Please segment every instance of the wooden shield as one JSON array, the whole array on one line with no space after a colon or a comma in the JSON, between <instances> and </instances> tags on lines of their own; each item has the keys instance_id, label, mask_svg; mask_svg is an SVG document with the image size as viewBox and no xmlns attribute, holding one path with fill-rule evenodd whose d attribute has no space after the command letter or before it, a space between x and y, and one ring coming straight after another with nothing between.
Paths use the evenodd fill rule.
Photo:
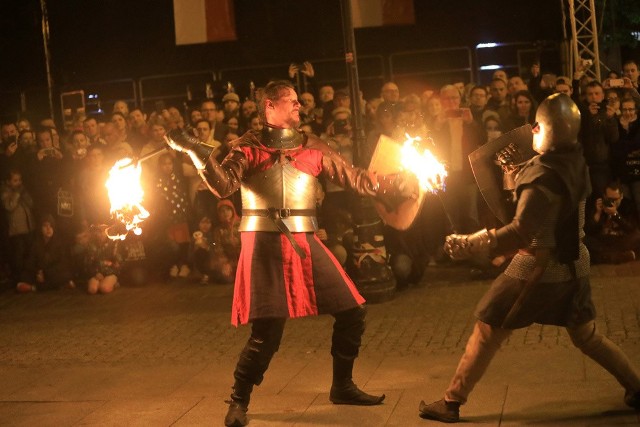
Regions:
<instances>
[{"instance_id":1,"label":"wooden shield","mask_svg":"<svg viewBox=\"0 0 640 427\"><path fill-rule=\"evenodd\" d=\"M402 172L401 151L403 144L381 134L369 166L368 170L377 175L387 175ZM405 230L409 228L415 219L421 207L425 193L424 189L420 189L418 198L404 200L392 210L390 211L380 202L374 199L374 204L377 212L385 224L399 230Z\"/></svg>"}]
</instances>

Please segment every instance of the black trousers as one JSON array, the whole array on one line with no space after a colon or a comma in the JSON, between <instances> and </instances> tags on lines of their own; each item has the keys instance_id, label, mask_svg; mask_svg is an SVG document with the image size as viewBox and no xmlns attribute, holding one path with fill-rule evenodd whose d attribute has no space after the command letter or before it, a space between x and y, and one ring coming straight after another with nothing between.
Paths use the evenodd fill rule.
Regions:
<instances>
[{"instance_id":1,"label":"black trousers","mask_svg":"<svg viewBox=\"0 0 640 427\"><path fill-rule=\"evenodd\" d=\"M284 318L266 318L253 321L251 335L241 353L234 374L235 381L248 385L260 385L271 360L279 348L286 321ZM365 319L366 311L364 307L359 306L333 315L335 319L333 330L331 352L334 359L353 360L358 356L362 335L365 329Z\"/></svg>"}]
</instances>

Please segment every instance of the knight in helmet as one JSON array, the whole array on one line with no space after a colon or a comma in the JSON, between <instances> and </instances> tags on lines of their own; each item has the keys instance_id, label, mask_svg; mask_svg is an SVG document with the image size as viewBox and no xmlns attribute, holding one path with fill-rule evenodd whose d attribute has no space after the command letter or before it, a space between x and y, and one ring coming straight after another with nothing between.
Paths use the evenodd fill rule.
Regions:
<instances>
[{"instance_id":1,"label":"knight in helmet","mask_svg":"<svg viewBox=\"0 0 640 427\"><path fill-rule=\"evenodd\" d=\"M331 349L333 360L333 381L329 397L334 404L363 405L381 404L385 396L370 395L360 390L352 381L353 360L358 356L365 316L364 300L335 258L314 233L317 229L315 188L318 184L317 177L322 174L334 183L363 195L375 197L390 206L418 194L417 179L403 175L377 176L362 169L355 168L318 138L298 131L300 104L293 86L289 82L275 81L266 86L258 109L265 124L263 131L249 131L233 143L234 147L221 164L212 159L210 148L178 130L170 132L167 139L171 147L189 154L205 182L218 197L226 197L240 188L243 208L240 226L242 247L236 275L231 321L235 325L252 322L251 335L239 358L234 374L235 381L225 424L229 426L245 426L248 422L247 411L253 386L260 384L274 354L278 350L286 319L328 313L335 317Z\"/></svg>"},{"instance_id":2,"label":"knight in helmet","mask_svg":"<svg viewBox=\"0 0 640 427\"><path fill-rule=\"evenodd\" d=\"M504 272L496 279L476 307L477 320L455 373L442 399L429 404L419 402L420 417L446 422L459 422L459 409L482 376L497 351L514 329L526 327L534 323L562 326L566 328L574 345L613 375L625 390L625 402L636 409L640 408L640 374L623 352L596 328L594 307L591 297L589 277L589 253L582 242L585 201L591 190L588 172L577 137L580 126L580 113L577 106L567 95L556 93L545 99L539 106L536 116L537 126L533 128L533 148L538 154L521 165L515 177L516 210L511 222L500 228L489 230L484 229L470 235L454 234L446 237L445 250L453 259L463 259L479 255L489 256L518 251Z\"/></svg>"}]
</instances>

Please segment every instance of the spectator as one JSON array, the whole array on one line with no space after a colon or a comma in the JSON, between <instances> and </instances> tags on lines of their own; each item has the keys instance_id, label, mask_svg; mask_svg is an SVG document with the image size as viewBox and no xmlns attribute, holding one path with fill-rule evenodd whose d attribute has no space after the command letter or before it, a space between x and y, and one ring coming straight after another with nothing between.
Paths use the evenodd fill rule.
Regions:
<instances>
[{"instance_id":1,"label":"spectator","mask_svg":"<svg viewBox=\"0 0 640 427\"><path fill-rule=\"evenodd\" d=\"M619 120L619 131L620 139L613 147L612 153L615 175L622 183L624 188L624 192L630 196L635 203L636 208L636 212L640 212L640 122L638 119L638 101L631 97L622 99L621 106L622 115Z\"/></svg>"},{"instance_id":2,"label":"spectator","mask_svg":"<svg viewBox=\"0 0 640 427\"><path fill-rule=\"evenodd\" d=\"M20 275L24 269L28 252L32 242L35 222L32 211L33 205L33 199L22 183L22 173L14 169L9 172L8 178L4 184L2 190L2 201L8 226L8 243L11 250L9 254L9 264L12 280L15 285L18 281Z\"/></svg>"},{"instance_id":3,"label":"spectator","mask_svg":"<svg viewBox=\"0 0 640 427\"><path fill-rule=\"evenodd\" d=\"M488 93L487 89L483 86L478 85L473 87L470 91L469 96L469 107L471 111L473 117L478 123L482 123L482 116L487 107L488 99Z\"/></svg>"},{"instance_id":4,"label":"spectator","mask_svg":"<svg viewBox=\"0 0 640 427\"><path fill-rule=\"evenodd\" d=\"M261 119L258 113L254 112L250 118L250 130L259 131L263 130L263 124Z\"/></svg>"},{"instance_id":5,"label":"spectator","mask_svg":"<svg viewBox=\"0 0 640 427\"><path fill-rule=\"evenodd\" d=\"M607 184L604 193L596 199L591 210L586 214L585 231L585 243L591 255L591 263L620 263L636 260L636 254L640 248L640 231L638 227L638 219L634 204L624 198L620 186L616 181Z\"/></svg>"},{"instance_id":6,"label":"spectator","mask_svg":"<svg viewBox=\"0 0 640 427\"><path fill-rule=\"evenodd\" d=\"M612 88L610 88L605 90L605 97L607 105L613 108L617 118L621 118L620 117L622 113L621 111L620 96L617 90Z\"/></svg>"},{"instance_id":7,"label":"spectator","mask_svg":"<svg viewBox=\"0 0 640 427\"><path fill-rule=\"evenodd\" d=\"M197 122L203 119L202 113L198 109L194 109L189 112L189 126L191 127L195 127Z\"/></svg>"},{"instance_id":8,"label":"spectator","mask_svg":"<svg viewBox=\"0 0 640 427\"><path fill-rule=\"evenodd\" d=\"M85 224L105 224L110 218L110 203L105 185L108 175L109 166L105 162L105 158L103 150L100 146L94 145L87 148L87 155L85 159L84 167L78 171L78 178L76 182L76 191L80 208L80 214L82 219Z\"/></svg>"},{"instance_id":9,"label":"spectator","mask_svg":"<svg viewBox=\"0 0 640 427\"><path fill-rule=\"evenodd\" d=\"M511 110L504 128L507 132L518 127L528 124L533 125L535 122L535 115L537 107L537 104L530 92L526 90L522 90L515 93L513 97L514 104L511 108Z\"/></svg>"},{"instance_id":10,"label":"spectator","mask_svg":"<svg viewBox=\"0 0 640 427\"><path fill-rule=\"evenodd\" d=\"M487 109L495 111L500 115L500 118L503 123L507 120L510 112L510 105L508 100L507 83L503 80L499 78L494 78L491 83L490 88L490 92L491 96L487 104Z\"/></svg>"},{"instance_id":11,"label":"spectator","mask_svg":"<svg viewBox=\"0 0 640 427\"><path fill-rule=\"evenodd\" d=\"M611 158L611 147L619 138L618 124L616 120L614 108L604 101L604 91L602 86L598 81L593 81L586 86L586 101L580 105L581 113L581 126L578 140L582 145L586 161L589 169L593 194L603 194L606 185L613 178L610 166Z\"/></svg>"},{"instance_id":12,"label":"spectator","mask_svg":"<svg viewBox=\"0 0 640 427\"><path fill-rule=\"evenodd\" d=\"M29 120L25 118L22 118L18 120L16 124L17 128L20 133L26 130L31 130L31 125Z\"/></svg>"},{"instance_id":13,"label":"spectator","mask_svg":"<svg viewBox=\"0 0 640 427\"><path fill-rule=\"evenodd\" d=\"M574 98L573 93L573 87L570 78L560 76L556 79L554 89L556 93L561 93L565 94L573 99L575 103L579 102L577 98Z\"/></svg>"},{"instance_id":14,"label":"spectator","mask_svg":"<svg viewBox=\"0 0 640 427\"><path fill-rule=\"evenodd\" d=\"M228 132L227 126L222 123L218 121L217 107L214 101L207 99L202 102L200 110L204 119L209 121L211 125L212 131L209 143L210 145L213 139L219 142L224 141L224 138Z\"/></svg>"},{"instance_id":15,"label":"spectator","mask_svg":"<svg viewBox=\"0 0 640 427\"><path fill-rule=\"evenodd\" d=\"M257 113L257 104L252 100L247 100L242 103L241 108L240 120L240 124L243 129L250 129L250 119L253 113Z\"/></svg>"},{"instance_id":16,"label":"spectator","mask_svg":"<svg viewBox=\"0 0 640 427\"><path fill-rule=\"evenodd\" d=\"M68 264L68 256L67 249L55 231L55 221L52 215L44 215L41 220L39 232L30 249L30 254L21 276L21 280L16 287L17 291L21 293L67 288L75 288L75 284L72 279L72 274Z\"/></svg>"},{"instance_id":17,"label":"spectator","mask_svg":"<svg viewBox=\"0 0 640 427\"><path fill-rule=\"evenodd\" d=\"M479 224L477 205L479 201L479 191L472 173L467 156L484 142L482 127L474 121L469 109L460 109L461 94L454 86L446 85L440 90L440 96L443 112L433 125L432 132L436 143L435 152L436 156L449 164L449 173L447 179L447 184L443 199L447 211L452 214L453 225L457 232L471 231L478 228ZM505 87L503 80L496 79L493 83L498 82Z\"/></svg>"},{"instance_id":18,"label":"spectator","mask_svg":"<svg viewBox=\"0 0 640 427\"><path fill-rule=\"evenodd\" d=\"M50 128L39 128L36 132L36 137L38 145L38 150L35 155L31 159L28 168L33 178L27 182L32 186L28 188L34 199L34 206L36 215L40 218L46 213L58 212L58 191L65 183L65 172L62 152L53 146L53 140Z\"/></svg>"},{"instance_id":19,"label":"spectator","mask_svg":"<svg viewBox=\"0 0 640 427\"><path fill-rule=\"evenodd\" d=\"M198 222L198 229L192 235L190 253L190 257L192 265L200 275L200 280L202 284L208 283L212 274L212 266L215 262L215 244L213 238L212 221L209 214L201 216Z\"/></svg>"},{"instance_id":20,"label":"spectator","mask_svg":"<svg viewBox=\"0 0 640 427\"><path fill-rule=\"evenodd\" d=\"M125 117L122 113L118 112L114 112L111 116L111 121L114 125L119 134L119 141L126 142L128 138L128 126L127 121Z\"/></svg>"},{"instance_id":21,"label":"spectator","mask_svg":"<svg viewBox=\"0 0 640 427\"><path fill-rule=\"evenodd\" d=\"M520 76L514 76L508 79L507 85L507 89L509 98L513 100L518 92L523 91L529 91L528 87Z\"/></svg>"},{"instance_id":22,"label":"spectator","mask_svg":"<svg viewBox=\"0 0 640 427\"><path fill-rule=\"evenodd\" d=\"M629 79L635 89L638 89L638 80L639 74L638 65L635 60L629 59L624 62L622 68L623 76Z\"/></svg>"},{"instance_id":23,"label":"spectator","mask_svg":"<svg viewBox=\"0 0 640 427\"><path fill-rule=\"evenodd\" d=\"M499 79L505 82L505 85L508 81L508 76L506 72L502 69L496 69L492 75L492 79Z\"/></svg>"},{"instance_id":24,"label":"spectator","mask_svg":"<svg viewBox=\"0 0 640 427\"><path fill-rule=\"evenodd\" d=\"M150 131L147 122L147 116L143 111L138 108L135 108L129 113L128 118L130 133L128 143L130 143L135 153L139 153L143 146L147 142L150 137Z\"/></svg>"},{"instance_id":25,"label":"spectator","mask_svg":"<svg viewBox=\"0 0 640 427\"><path fill-rule=\"evenodd\" d=\"M126 101L122 100L116 100L113 106L112 113L118 113L122 114L122 116L126 118L129 114L129 107Z\"/></svg>"},{"instance_id":26,"label":"spectator","mask_svg":"<svg viewBox=\"0 0 640 427\"><path fill-rule=\"evenodd\" d=\"M319 107L325 108L324 107L324 106L332 102L334 97L334 89L332 86L328 85L323 85L325 86L320 87L318 93L320 101Z\"/></svg>"},{"instance_id":27,"label":"spectator","mask_svg":"<svg viewBox=\"0 0 640 427\"><path fill-rule=\"evenodd\" d=\"M122 256L118 249L118 243L109 239L105 231L106 226L102 225L92 225L91 230L90 237L91 275L87 282L87 292L92 295L99 293L104 294L110 293L119 286L119 277L122 261Z\"/></svg>"},{"instance_id":28,"label":"spectator","mask_svg":"<svg viewBox=\"0 0 640 427\"><path fill-rule=\"evenodd\" d=\"M170 277L174 278L178 277L185 278L189 276L190 270L188 263L188 252L190 237L188 222L190 213L185 184L179 175L175 173L174 164L174 158L171 152L165 152L159 156L155 185L154 204L156 212L158 232L164 234L168 240L169 248L168 260L170 268L168 272Z\"/></svg>"},{"instance_id":29,"label":"spectator","mask_svg":"<svg viewBox=\"0 0 640 427\"><path fill-rule=\"evenodd\" d=\"M500 137L503 133L503 129L500 120L499 116L494 112L489 112L492 114L484 114L483 126L487 137L485 142L491 142L495 140Z\"/></svg>"},{"instance_id":30,"label":"spectator","mask_svg":"<svg viewBox=\"0 0 640 427\"><path fill-rule=\"evenodd\" d=\"M341 155L349 165L353 164L353 137L351 125L351 111L345 107L337 107L332 112L332 120L328 126L326 134L323 134L321 138L326 142L329 147ZM326 180L324 184L326 193L322 207L323 211L322 215L326 223L330 222L332 218L336 217L338 211L346 209L349 205L349 193L344 188Z\"/></svg>"},{"instance_id":31,"label":"spectator","mask_svg":"<svg viewBox=\"0 0 640 427\"><path fill-rule=\"evenodd\" d=\"M218 202L217 209L217 223L219 224L214 227L212 235L214 244L214 252L215 256L212 260L211 269L211 274L214 279L226 283L233 283L239 258L241 244L239 228L240 220L233 204L230 200L223 199Z\"/></svg>"},{"instance_id":32,"label":"spectator","mask_svg":"<svg viewBox=\"0 0 640 427\"><path fill-rule=\"evenodd\" d=\"M238 118L240 111L240 100L239 96L235 93L228 93L223 96L222 100L224 116L225 120L229 120L232 117Z\"/></svg>"},{"instance_id":33,"label":"spectator","mask_svg":"<svg viewBox=\"0 0 640 427\"><path fill-rule=\"evenodd\" d=\"M106 145L106 141L100 136L100 130L96 118L92 117L87 117L83 122L83 129L84 133L87 137L90 145L100 145L102 146Z\"/></svg>"},{"instance_id":34,"label":"spectator","mask_svg":"<svg viewBox=\"0 0 640 427\"><path fill-rule=\"evenodd\" d=\"M393 104L400 102L400 94L399 87L395 83L391 82L387 82L382 85L381 91L381 98L386 102Z\"/></svg>"}]
</instances>

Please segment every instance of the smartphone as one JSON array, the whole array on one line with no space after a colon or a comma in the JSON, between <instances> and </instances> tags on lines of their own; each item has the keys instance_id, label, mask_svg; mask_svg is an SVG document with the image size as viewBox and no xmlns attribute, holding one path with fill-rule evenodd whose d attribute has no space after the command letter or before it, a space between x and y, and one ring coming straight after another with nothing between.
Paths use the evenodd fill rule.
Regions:
<instances>
[{"instance_id":1,"label":"smartphone","mask_svg":"<svg viewBox=\"0 0 640 427\"><path fill-rule=\"evenodd\" d=\"M624 79L610 79L609 81L609 85L611 88L615 88L624 87Z\"/></svg>"}]
</instances>

